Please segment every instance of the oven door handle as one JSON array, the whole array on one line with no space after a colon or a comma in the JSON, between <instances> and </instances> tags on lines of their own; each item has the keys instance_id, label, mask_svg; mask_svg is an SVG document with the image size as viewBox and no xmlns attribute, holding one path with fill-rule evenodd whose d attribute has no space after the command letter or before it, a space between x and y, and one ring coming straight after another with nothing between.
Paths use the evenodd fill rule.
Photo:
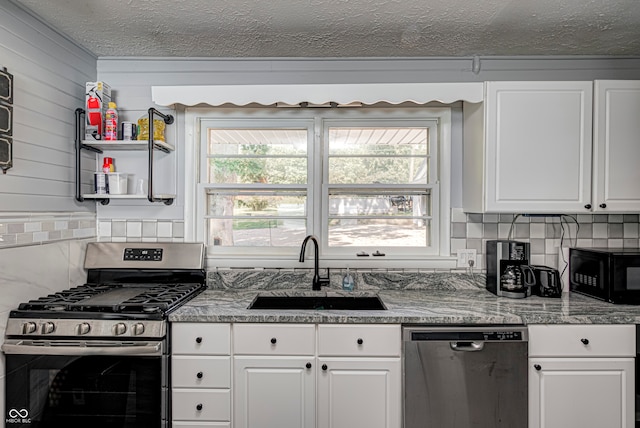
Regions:
<instances>
[{"instance_id":1,"label":"oven door handle","mask_svg":"<svg viewBox=\"0 0 640 428\"><path fill-rule=\"evenodd\" d=\"M91 356L95 355L104 356L151 356L162 355L163 350L162 342L151 342L138 345L125 344L117 345L106 345L102 344L98 345L85 344L81 345L38 345L26 344L21 341L8 341L3 344L1 348L4 353L10 355L52 355L75 356Z\"/></svg>"}]
</instances>

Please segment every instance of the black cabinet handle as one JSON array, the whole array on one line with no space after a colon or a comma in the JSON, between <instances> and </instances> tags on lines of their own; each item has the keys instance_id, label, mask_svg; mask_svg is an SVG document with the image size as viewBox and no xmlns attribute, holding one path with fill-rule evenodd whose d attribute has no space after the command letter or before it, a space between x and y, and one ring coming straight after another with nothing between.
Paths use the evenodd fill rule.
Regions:
<instances>
[{"instance_id":1,"label":"black cabinet handle","mask_svg":"<svg viewBox=\"0 0 640 428\"><path fill-rule=\"evenodd\" d=\"M328 366L325 364L322 365L322 370L325 371L328 369Z\"/></svg>"},{"instance_id":2,"label":"black cabinet handle","mask_svg":"<svg viewBox=\"0 0 640 428\"><path fill-rule=\"evenodd\" d=\"M203 409L203 405L199 403L199 404L196 405L196 407L197 411L201 411Z\"/></svg>"},{"instance_id":3,"label":"black cabinet handle","mask_svg":"<svg viewBox=\"0 0 640 428\"><path fill-rule=\"evenodd\" d=\"M591 204L587 204L583 207L585 207L585 209L591 209L592 205L591 207Z\"/></svg>"},{"instance_id":4,"label":"black cabinet handle","mask_svg":"<svg viewBox=\"0 0 640 428\"><path fill-rule=\"evenodd\" d=\"M599 207L604 209L604 207L605 209L607 205L604 203L603 203L599 205Z\"/></svg>"},{"instance_id":5,"label":"black cabinet handle","mask_svg":"<svg viewBox=\"0 0 640 428\"><path fill-rule=\"evenodd\" d=\"M309 369L313 366L312 365L309 361L307 364L306 362L306 368Z\"/></svg>"},{"instance_id":6,"label":"black cabinet handle","mask_svg":"<svg viewBox=\"0 0 640 428\"><path fill-rule=\"evenodd\" d=\"M363 339L362 338L358 338L357 340L357 344L360 345L364 344L363 343Z\"/></svg>"},{"instance_id":7,"label":"black cabinet handle","mask_svg":"<svg viewBox=\"0 0 640 428\"><path fill-rule=\"evenodd\" d=\"M582 338L581 341L584 345L588 345L589 344L589 340L585 338Z\"/></svg>"},{"instance_id":8,"label":"black cabinet handle","mask_svg":"<svg viewBox=\"0 0 640 428\"><path fill-rule=\"evenodd\" d=\"M202 337L198 337L195 339L197 341L195 342L199 344L202 343L202 339L203 341Z\"/></svg>"},{"instance_id":9,"label":"black cabinet handle","mask_svg":"<svg viewBox=\"0 0 640 428\"><path fill-rule=\"evenodd\" d=\"M539 364L535 364L534 367L537 371L540 371L542 369L540 365Z\"/></svg>"},{"instance_id":10,"label":"black cabinet handle","mask_svg":"<svg viewBox=\"0 0 640 428\"><path fill-rule=\"evenodd\" d=\"M272 344L276 344L277 343L277 339L274 337L273 338L272 337L270 341Z\"/></svg>"},{"instance_id":11,"label":"black cabinet handle","mask_svg":"<svg viewBox=\"0 0 640 428\"><path fill-rule=\"evenodd\" d=\"M203 372L198 372L196 376L197 376L198 379L202 379L203 377Z\"/></svg>"}]
</instances>

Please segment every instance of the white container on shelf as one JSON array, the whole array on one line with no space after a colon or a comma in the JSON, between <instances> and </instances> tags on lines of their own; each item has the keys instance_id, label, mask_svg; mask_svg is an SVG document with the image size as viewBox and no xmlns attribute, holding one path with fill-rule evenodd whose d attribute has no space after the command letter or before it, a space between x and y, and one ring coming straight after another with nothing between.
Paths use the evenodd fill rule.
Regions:
<instances>
[{"instance_id":1,"label":"white container on shelf","mask_svg":"<svg viewBox=\"0 0 640 428\"><path fill-rule=\"evenodd\" d=\"M115 173L107 173L109 194L116 195L120 195L127 194L128 182L128 173L113 172Z\"/></svg>"}]
</instances>

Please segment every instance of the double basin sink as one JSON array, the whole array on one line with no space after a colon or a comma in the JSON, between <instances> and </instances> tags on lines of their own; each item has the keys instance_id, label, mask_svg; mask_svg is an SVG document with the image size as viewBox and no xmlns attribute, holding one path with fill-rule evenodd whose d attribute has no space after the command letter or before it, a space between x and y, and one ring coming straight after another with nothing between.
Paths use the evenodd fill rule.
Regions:
<instances>
[{"instance_id":1,"label":"double basin sink","mask_svg":"<svg viewBox=\"0 0 640 428\"><path fill-rule=\"evenodd\" d=\"M316 294L303 292L299 294L296 293L284 295L278 294L258 294L247 309L260 309L267 310L271 309L290 310L387 310L384 304L377 294L337 294L330 293Z\"/></svg>"}]
</instances>

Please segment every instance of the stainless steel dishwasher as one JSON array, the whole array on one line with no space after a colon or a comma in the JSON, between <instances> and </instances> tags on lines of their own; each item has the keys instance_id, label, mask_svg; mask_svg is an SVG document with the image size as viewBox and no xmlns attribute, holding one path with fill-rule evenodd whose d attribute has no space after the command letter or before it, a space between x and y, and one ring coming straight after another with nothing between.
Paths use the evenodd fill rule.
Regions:
<instances>
[{"instance_id":1,"label":"stainless steel dishwasher","mask_svg":"<svg viewBox=\"0 0 640 428\"><path fill-rule=\"evenodd\" d=\"M404 428L526 428L528 424L528 375L527 366L528 338L526 326L501 326L467 327L403 327L404 364Z\"/></svg>"}]
</instances>

